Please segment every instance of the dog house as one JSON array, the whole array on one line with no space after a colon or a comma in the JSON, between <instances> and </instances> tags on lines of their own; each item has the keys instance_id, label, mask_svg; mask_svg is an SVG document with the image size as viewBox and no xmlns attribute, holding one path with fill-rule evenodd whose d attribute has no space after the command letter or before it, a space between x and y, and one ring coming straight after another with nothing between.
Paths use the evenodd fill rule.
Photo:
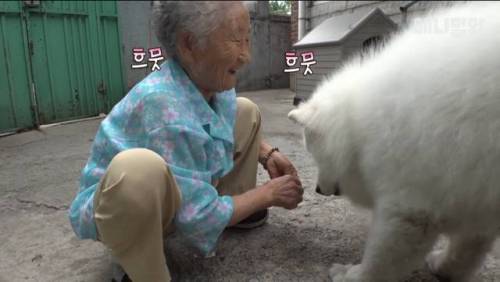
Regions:
<instances>
[{"instance_id":1,"label":"dog house","mask_svg":"<svg viewBox=\"0 0 500 282\"><path fill-rule=\"evenodd\" d=\"M369 12L363 11L355 11L332 17L324 21L312 30L293 46L294 53L286 53L288 67L292 67L293 60L291 60L293 55L296 61L301 63L295 65L295 82L296 94L294 100L295 105L308 98L321 81L329 74L339 68L345 60L366 48L379 44L393 32L397 30L397 24L387 16L378 7ZM296 70L299 65L301 70Z\"/></svg>"}]
</instances>

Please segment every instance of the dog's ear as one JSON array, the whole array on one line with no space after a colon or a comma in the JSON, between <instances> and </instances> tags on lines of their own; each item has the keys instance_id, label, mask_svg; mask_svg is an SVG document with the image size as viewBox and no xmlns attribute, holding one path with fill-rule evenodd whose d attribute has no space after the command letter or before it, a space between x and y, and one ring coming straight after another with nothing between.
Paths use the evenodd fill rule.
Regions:
<instances>
[{"instance_id":1,"label":"dog's ear","mask_svg":"<svg viewBox=\"0 0 500 282\"><path fill-rule=\"evenodd\" d=\"M302 126L306 126L314 113L314 110L312 106L308 104L304 104L306 105L301 105L296 109L293 110L288 113L288 118L296 123L297 123Z\"/></svg>"}]
</instances>

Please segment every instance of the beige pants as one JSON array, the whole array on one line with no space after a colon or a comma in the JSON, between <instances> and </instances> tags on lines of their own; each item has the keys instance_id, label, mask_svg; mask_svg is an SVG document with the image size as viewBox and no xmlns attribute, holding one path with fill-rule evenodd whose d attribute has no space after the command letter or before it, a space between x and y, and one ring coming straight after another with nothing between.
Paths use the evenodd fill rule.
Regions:
<instances>
[{"instance_id":1,"label":"beige pants","mask_svg":"<svg viewBox=\"0 0 500 282\"><path fill-rule=\"evenodd\" d=\"M166 262L163 245L164 238L181 203L181 194L172 174L162 158L152 150L136 148L124 151L116 155L111 162L103 179L100 186L95 193L94 202L95 219L99 235L99 240L110 249L120 265L134 282L142 282L171 281L170 274ZM235 137L234 168L230 173L219 180L216 188L221 195L237 195L255 187L260 139L260 114L256 104L245 98L237 98L238 109L234 133Z\"/></svg>"}]
</instances>

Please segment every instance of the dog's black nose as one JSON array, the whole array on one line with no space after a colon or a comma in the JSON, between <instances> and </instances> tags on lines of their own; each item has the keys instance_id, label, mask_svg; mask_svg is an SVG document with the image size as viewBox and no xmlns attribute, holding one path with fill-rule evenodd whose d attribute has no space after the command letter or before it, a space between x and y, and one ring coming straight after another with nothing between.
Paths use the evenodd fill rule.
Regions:
<instances>
[{"instance_id":1,"label":"dog's black nose","mask_svg":"<svg viewBox=\"0 0 500 282\"><path fill-rule=\"evenodd\" d=\"M323 193L322 193L319 185L317 185L316 188L316 193L323 195Z\"/></svg>"},{"instance_id":2,"label":"dog's black nose","mask_svg":"<svg viewBox=\"0 0 500 282\"><path fill-rule=\"evenodd\" d=\"M334 188L334 194L335 196L339 196L341 195L341 191L340 186L338 182L336 182Z\"/></svg>"}]
</instances>

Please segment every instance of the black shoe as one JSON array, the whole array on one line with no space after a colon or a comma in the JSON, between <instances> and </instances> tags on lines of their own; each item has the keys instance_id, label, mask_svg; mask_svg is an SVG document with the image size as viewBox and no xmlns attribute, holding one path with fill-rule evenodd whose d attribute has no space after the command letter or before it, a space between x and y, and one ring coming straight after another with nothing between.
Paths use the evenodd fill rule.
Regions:
<instances>
[{"instance_id":1,"label":"black shoe","mask_svg":"<svg viewBox=\"0 0 500 282\"><path fill-rule=\"evenodd\" d=\"M114 282L132 282L132 279L131 281L127 274L125 274L120 281L117 281L117 280L113 278L111 281Z\"/></svg>"},{"instance_id":2,"label":"black shoe","mask_svg":"<svg viewBox=\"0 0 500 282\"><path fill-rule=\"evenodd\" d=\"M236 225L232 226L232 228L243 229L252 229L264 225L268 218L268 209L265 209L260 211L256 212L238 223Z\"/></svg>"},{"instance_id":3,"label":"black shoe","mask_svg":"<svg viewBox=\"0 0 500 282\"><path fill-rule=\"evenodd\" d=\"M112 261L112 277L111 282L133 282L125 272L121 266L116 260L113 256Z\"/></svg>"}]
</instances>

